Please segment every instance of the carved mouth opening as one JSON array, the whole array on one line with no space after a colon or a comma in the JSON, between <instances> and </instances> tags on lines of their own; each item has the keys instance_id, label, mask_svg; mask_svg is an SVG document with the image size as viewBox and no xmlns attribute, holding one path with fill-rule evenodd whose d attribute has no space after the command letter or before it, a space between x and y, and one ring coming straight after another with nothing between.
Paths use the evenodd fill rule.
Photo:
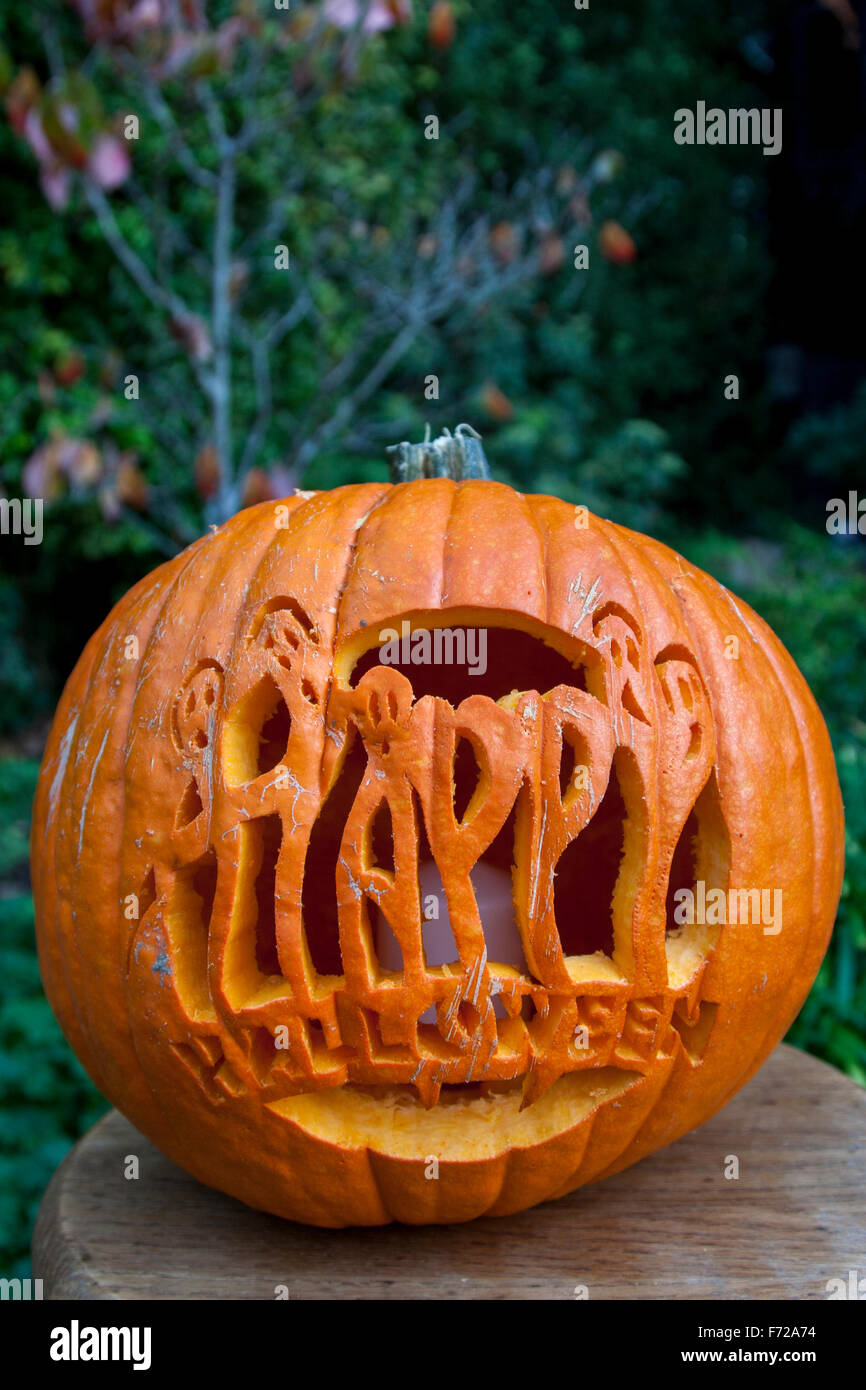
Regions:
<instances>
[{"instance_id":1,"label":"carved mouth opening","mask_svg":"<svg viewBox=\"0 0 866 1390\"><path fill-rule=\"evenodd\" d=\"M476 625L462 620L447 621L447 613L416 615L394 620L393 625L379 624L366 649L347 651L337 668L353 689L370 669L383 664L403 674L411 683L415 700L430 695L446 700L455 708L467 697L482 694L497 702L514 692L533 689L543 694L562 684L601 696L598 655L590 648L551 630L542 634L533 627L502 626L502 614L486 614L479 609Z\"/></svg>"}]
</instances>

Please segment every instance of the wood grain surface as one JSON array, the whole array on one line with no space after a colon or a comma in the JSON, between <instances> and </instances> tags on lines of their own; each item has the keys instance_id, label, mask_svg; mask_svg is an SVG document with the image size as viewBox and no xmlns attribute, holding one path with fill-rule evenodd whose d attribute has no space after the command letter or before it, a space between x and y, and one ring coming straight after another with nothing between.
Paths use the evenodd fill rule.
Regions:
<instances>
[{"instance_id":1,"label":"wood grain surface","mask_svg":"<svg viewBox=\"0 0 866 1390\"><path fill-rule=\"evenodd\" d=\"M584 1287L589 1299L827 1299L827 1281L866 1271L866 1091L825 1064L783 1044L744 1091L705 1126L615 1177L519 1215L447 1227L392 1227L328 1231L282 1222L205 1188L167 1160L117 1112L108 1113L77 1145L54 1176L40 1209L33 1240L34 1275L43 1279L45 1296L52 1299L273 1300L284 1287L291 1299L574 1299ZM124 1158L139 1155L140 1179L124 1178ZM730 1155L739 1159L739 1178L724 1177Z\"/></svg>"}]
</instances>

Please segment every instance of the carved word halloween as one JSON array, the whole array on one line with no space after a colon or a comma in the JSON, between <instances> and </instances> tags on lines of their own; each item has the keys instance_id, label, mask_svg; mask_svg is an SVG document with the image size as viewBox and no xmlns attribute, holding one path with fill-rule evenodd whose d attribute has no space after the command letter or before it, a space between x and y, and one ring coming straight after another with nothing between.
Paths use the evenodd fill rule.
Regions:
<instances>
[{"instance_id":1,"label":"carved word halloween","mask_svg":"<svg viewBox=\"0 0 866 1390\"><path fill-rule=\"evenodd\" d=\"M465 665L471 675L484 675L487 669L487 629L461 628L454 630L447 628L426 629L418 628L413 633L409 620L403 619L400 632L392 628L383 628L379 634L380 645L379 658L383 665Z\"/></svg>"},{"instance_id":2,"label":"carved word halloween","mask_svg":"<svg viewBox=\"0 0 866 1390\"><path fill-rule=\"evenodd\" d=\"M771 889L708 889L703 881L697 881L695 889L681 888L674 891L674 919L677 925L698 923L711 925L764 924L764 935L776 935L782 930L782 889Z\"/></svg>"},{"instance_id":3,"label":"carved word halloween","mask_svg":"<svg viewBox=\"0 0 866 1390\"><path fill-rule=\"evenodd\" d=\"M778 154L782 146L782 109L735 109L707 108L706 102L698 101L694 112L688 108L680 108L674 114L674 140L679 145L762 144L764 156Z\"/></svg>"}]
</instances>

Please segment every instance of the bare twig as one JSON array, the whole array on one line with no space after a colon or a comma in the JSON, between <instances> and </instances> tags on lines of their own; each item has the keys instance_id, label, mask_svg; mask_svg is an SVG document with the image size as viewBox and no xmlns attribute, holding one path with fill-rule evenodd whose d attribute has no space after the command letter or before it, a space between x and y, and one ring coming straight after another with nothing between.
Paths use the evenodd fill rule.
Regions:
<instances>
[{"instance_id":1,"label":"bare twig","mask_svg":"<svg viewBox=\"0 0 866 1390\"><path fill-rule=\"evenodd\" d=\"M181 131L168 104L164 99L155 80L142 68L141 64L135 63L134 71L147 105L169 142L170 147L183 171L197 186L210 191L216 190L217 175L197 160Z\"/></svg>"},{"instance_id":2,"label":"bare twig","mask_svg":"<svg viewBox=\"0 0 866 1390\"><path fill-rule=\"evenodd\" d=\"M268 327L265 333L265 343L270 349L278 346L285 336L304 319L313 307L311 297L307 291L303 291L289 308L275 319Z\"/></svg>"},{"instance_id":3,"label":"bare twig","mask_svg":"<svg viewBox=\"0 0 866 1390\"><path fill-rule=\"evenodd\" d=\"M326 442L340 433L357 408L375 392L396 364L409 349L423 326L423 320L412 318L391 342L378 361L349 395L343 397L327 419L310 438L300 444L294 456L298 470L302 471Z\"/></svg>"},{"instance_id":4,"label":"bare twig","mask_svg":"<svg viewBox=\"0 0 866 1390\"><path fill-rule=\"evenodd\" d=\"M110 204L101 189L91 179L84 179L84 189L86 198L99 223L103 236L117 258L145 296L177 319L189 316L191 312L183 300L176 292L161 285L121 232Z\"/></svg>"},{"instance_id":5,"label":"bare twig","mask_svg":"<svg viewBox=\"0 0 866 1390\"><path fill-rule=\"evenodd\" d=\"M126 185L128 195L138 208L149 225L158 235L159 241L165 246L182 253L187 263L192 266L200 277L206 280L210 278L210 263L198 248L193 244L180 225L168 215L165 205L152 198L141 185L137 178L132 177Z\"/></svg>"},{"instance_id":6,"label":"bare twig","mask_svg":"<svg viewBox=\"0 0 866 1390\"><path fill-rule=\"evenodd\" d=\"M244 323L238 322L238 332L250 352L257 399L257 415L247 438L241 460L239 471L241 478L254 463L266 434L272 411L270 353L294 327L302 321L312 306L312 300L307 292L303 291L291 306L268 325L264 332L255 335Z\"/></svg>"},{"instance_id":7,"label":"bare twig","mask_svg":"<svg viewBox=\"0 0 866 1390\"><path fill-rule=\"evenodd\" d=\"M224 514L223 519L231 515L237 501L232 463L232 377L231 354L232 320L231 271L236 175L234 151L225 147L220 164L213 238L212 319L214 350L214 364L211 380L214 426L214 442L220 467L220 486L214 510Z\"/></svg>"}]
</instances>

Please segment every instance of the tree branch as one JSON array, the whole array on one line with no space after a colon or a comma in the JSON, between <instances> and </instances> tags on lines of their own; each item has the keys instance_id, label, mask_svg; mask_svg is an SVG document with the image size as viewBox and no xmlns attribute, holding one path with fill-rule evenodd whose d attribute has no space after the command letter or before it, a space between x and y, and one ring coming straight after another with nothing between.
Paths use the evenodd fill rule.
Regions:
<instances>
[{"instance_id":1,"label":"tree branch","mask_svg":"<svg viewBox=\"0 0 866 1390\"><path fill-rule=\"evenodd\" d=\"M548 204L553 171L545 168L531 178L520 181L508 200L515 236L515 246L498 254L492 244L489 217L475 217L461 233L461 213L472 201L475 183L467 177L442 205L435 220L426 230L436 249L429 261L417 255L417 237L407 233L399 256L389 247L385 264L391 284L380 279L367 268L343 257L339 267L372 306L346 354L322 374L320 394L308 413L303 435L294 456L300 469L307 466L321 446L343 429L359 407L376 391L425 328L454 314L465 320L495 298L505 296L538 273L540 237L544 231L564 235L559 211ZM388 333L391 341L357 386L333 409L333 394L349 381L367 356L374 342ZM329 416L315 428L311 419L327 404Z\"/></svg>"},{"instance_id":2,"label":"tree branch","mask_svg":"<svg viewBox=\"0 0 866 1390\"><path fill-rule=\"evenodd\" d=\"M195 317L181 297L158 282L146 264L133 249L120 230L112 209L102 190L92 180L85 178L83 184L87 202L96 216L105 239L117 259L146 298L167 312L175 321L182 322ZM211 378L191 355L189 359L194 374L201 388L210 395L211 389Z\"/></svg>"}]
</instances>

